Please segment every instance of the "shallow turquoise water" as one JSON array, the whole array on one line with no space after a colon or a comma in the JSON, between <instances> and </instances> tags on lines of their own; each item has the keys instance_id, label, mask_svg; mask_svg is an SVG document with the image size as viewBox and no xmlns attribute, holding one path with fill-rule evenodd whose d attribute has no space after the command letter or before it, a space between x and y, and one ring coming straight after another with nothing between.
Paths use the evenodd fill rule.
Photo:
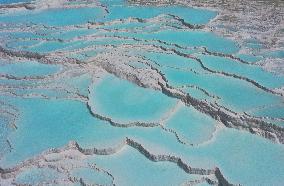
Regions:
<instances>
[{"instance_id":1,"label":"shallow turquoise water","mask_svg":"<svg viewBox=\"0 0 284 186\"><path fill-rule=\"evenodd\" d=\"M196 168L210 169L219 168L224 176L230 183L246 185L283 185L284 145L248 132L237 126L233 129L225 127L220 120L213 119L201 108L197 109L183 103L186 100L176 98L165 91L166 86L186 94L200 101L206 102L208 107L215 105L220 109L224 107L241 115L245 112L255 117L268 117L258 119L283 128L284 105L282 96L273 92L275 88L284 87L284 77L267 71L260 65L262 59L274 58L283 59L283 51L279 50L256 55L244 54L237 42L201 28L196 29L188 28L189 24L206 26L219 12L182 6L146 6L132 5L124 1L101 1L93 7L83 2L81 7L72 7L69 2L62 7L31 10L18 10L0 15L0 32L1 46L11 52L0 52L0 142L0 168L7 168L15 166L52 148L63 148L71 141L75 141L83 148L93 148L106 149L122 146L119 150L105 155L85 155L79 152L81 160L74 158L65 150L49 155L59 158L65 166L71 165L70 174L60 170L60 164L35 166L26 165L18 171L12 179L15 183L36 185L51 183L58 183L54 180L82 180L88 184L121 185L178 185L201 179L201 175L187 173L176 164L168 161L151 161L145 152L126 143L124 139L128 138L140 144L149 152L155 155L170 155L178 157L190 166ZM263 46L252 39L246 46L257 50ZM146 83L148 88L138 87L139 82ZM0 1L0 4L14 3L19 1ZM246 78L260 84L265 88L258 87ZM7 179L0 177L0 185ZM203 182L199 185L206 185L210 183ZM129 123L136 123L135 127ZM81 183L74 181L74 185ZM101 168L96 169L90 165ZM204 47L210 52L205 52ZM243 62L234 57L239 57ZM52 164L45 160L41 161Z\"/></svg>"},{"instance_id":2,"label":"shallow turquoise water","mask_svg":"<svg viewBox=\"0 0 284 186\"><path fill-rule=\"evenodd\" d=\"M44 10L36 13L32 12L28 12L20 13L16 15L12 15L6 16L4 15L0 16L0 21L3 23L28 23L33 22L31 23L41 24L43 20L46 25L51 26L62 26L80 24L84 23L90 20L93 20L99 17L100 13L102 13L103 12L99 9L93 8L84 8L80 9L58 9Z\"/></svg>"},{"instance_id":3,"label":"shallow turquoise water","mask_svg":"<svg viewBox=\"0 0 284 186\"><path fill-rule=\"evenodd\" d=\"M274 88L281 87L284 83L284 78L280 76L276 76L271 73L267 72L260 67L256 66L257 67L245 68L245 65L240 64L235 61L226 59L219 57L217 57L201 56L200 58L208 68L218 71L225 71L232 74L237 74L241 76L246 77L255 81L265 86L270 88Z\"/></svg>"},{"instance_id":4,"label":"shallow turquoise water","mask_svg":"<svg viewBox=\"0 0 284 186\"><path fill-rule=\"evenodd\" d=\"M204 24L208 22L217 15L216 12L203 10L191 9L180 6L171 6L156 8L158 7L147 7L125 6L114 6L109 9L110 13L107 17L106 21L107 20L122 19L130 17L135 17L144 19L151 18L157 16L161 14L173 14L183 19L187 22L194 24Z\"/></svg>"},{"instance_id":5,"label":"shallow turquoise water","mask_svg":"<svg viewBox=\"0 0 284 186\"><path fill-rule=\"evenodd\" d=\"M168 111L172 108L177 101L164 95L157 91L152 90L138 87L135 85L125 80L121 80L113 76L109 76L102 80L98 85L94 87L92 92L91 90L90 101L94 108L95 112L100 114L111 118L115 121L129 122L138 121L146 122L153 121L157 121ZM116 104L116 107L112 106Z\"/></svg>"},{"instance_id":6,"label":"shallow turquoise water","mask_svg":"<svg viewBox=\"0 0 284 186\"><path fill-rule=\"evenodd\" d=\"M2 74L6 74L13 75L18 77L33 76L50 75L55 73L59 71L60 68L58 66L54 65L47 65L43 64L33 61L26 61L28 62L23 62L8 64L1 66L0 73Z\"/></svg>"},{"instance_id":7,"label":"shallow turquoise water","mask_svg":"<svg viewBox=\"0 0 284 186\"><path fill-rule=\"evenodd\" d=\"M195 74L191 72L181 71L174 69L167 68L163 71L166 76L172 84L177 85L175 86L186 84L190 84L196 85L202 88L215 95L217 95L221 98L220 101L221 103L239 111L246 111L260 106L277 104L281 102L282 98L265 92L253 86L246 82L243 82L239 80L210 74ZM219 84L221 86L215 86Z\"/></svg>"},{"instance_id":8,"label":"shallow turquoise water","mask_svg":"<svg viewBox=\"0 0 284 186\"><path fill-rule=\"evenodd\" d=\"M206 47L212 51L217 52L221 52L226 54L228 53L229 54L234 53L238 51L238 48L236 44L232 41L221 37L209 32L198 31L194 31L188 32L189 31L165 30L161 30L161 31L154 33L141 33L137 34L129 33L114 33L116 34L114 35L135 37L145 39L157 39L162 40L169 43L175 43L182 46L201 47Z\"/></svg>"},{"instance_id":9,"label":"shallow turquoise water","mask_svg":"<svg viewBox=\"0 0 284 186\"><path fill-rule=\"evenodd\" d=\"M111 170L116 178L115 183L119 185L160 185L158 184L167 185L179 185L185 182L194 178L194 176L189 175L184 172L180 172L180 169L175 165L171 163L165 162L152 162L148 160L135 150L128 147L125 147L122 151L115 155L105 157L101 156L98 156L90 160L96 162L100 166L106 167L107 169ZM166 179L170 177L172 179ZM127 177L129 179L124 179Z\"/></svg>"},{"instance_id":10,"label":"shallow turquoise water","mask_svg":"<svg viewBox=\"0 0 284 186\"><path fill-rule=\"evenodd\" d=\"M182 135L185 140L189 143L197 144L201 143L210 139L213 132L215 130L214 125L214 120L213 120L205 115L203 115L192 108L193 107L189 108L183 106L176 112L174 116L172 116L166 124L167 127L175 129L178 133Z\"/></svg>"},{"instance_id":11,"label":"shallow turquoise water","mask_svg":"<svg viewBox=\"0 0 284 186\"><path fill-rule=\"evenodd\" d=\"M29 2L32 0L0 0L0 4L5 4L18 3L25 2Z\"/></svg>"},{"instance_id":12,"label":"shallow turquoise water","mask_svg":"<svg viewBox=\"0 0 284 186\"><path fill-rule=\"evenodd\" d=\"M247 185L281 185L282 179L281 172L283 172L283 167L280 162L283 162L283 149L282 145L276 145L266 141L262 139L256 139L245 133L241 135L234 131L228 131L220 133L220 140L217 140L215 145L209 145L208 150L206 150L204 154L209 153L215 158L216 158L223 171L227 173L228 177L230 177L234 180L241 180L240 183ZM225 150L230 147L229 151ZM265 175L266 179L262 180Z\"/></svg>"}]
</instances>

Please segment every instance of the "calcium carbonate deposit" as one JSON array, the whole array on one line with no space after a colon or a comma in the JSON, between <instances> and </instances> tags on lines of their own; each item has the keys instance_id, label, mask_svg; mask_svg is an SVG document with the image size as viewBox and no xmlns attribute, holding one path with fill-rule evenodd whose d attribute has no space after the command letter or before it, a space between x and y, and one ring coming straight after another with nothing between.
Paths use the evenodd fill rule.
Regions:
<instances>
[{"instance_id":1,"label":"calcium carbonate deposit","mask_svg":"<svg viewBox=\"0 0 284 186\"><path fill-rule=\"evenodd\" d=\"M0 186L15 185L115 185L119 186L232 185L268 185L279 186L284 185L284 1L278 0L225 0L41 0L0 0Z\"/></svg>"}]
</instances>

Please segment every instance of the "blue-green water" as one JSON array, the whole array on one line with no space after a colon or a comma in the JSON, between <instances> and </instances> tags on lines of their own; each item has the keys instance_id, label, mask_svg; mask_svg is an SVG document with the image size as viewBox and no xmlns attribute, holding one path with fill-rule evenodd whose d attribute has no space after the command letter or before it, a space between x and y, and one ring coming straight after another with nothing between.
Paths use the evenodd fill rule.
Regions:
<instances>
[{"instance_id":1,"label":"blue-green water","mask_svg":"<svg viewBox=\"0 0 284 186\"><path fill-rule=\"evenodd\" d=\"M54 5L55 1L46 1L47 5L41 5L41 1L31 2L35 9L19 8L6 8L0 16L0 38L1 42L0 55L0 185L26 184L31 185L81 185L85 184L112 185L183 185L195 183L199 185L224 184L216 176L215 167L219 168L223 176L229 183L245 185L283 185L284 149L283 142L284 104L281 89L284 85L284 76L270 72L262 67L262 60L272 59L283 60L283 51L279 50L256 54L244 53L239 42L211 32L208 26L219 13L212 10L176 5L134 5L124 1L111 1L87 2L78 0L73 2L63 1ZM203 169L212 172L204 175L197 171L189 172L183 169L181 162L199 171ZM244 46L257 51L261 48L257 41L249 40ZM76 141L80 148L67 146L70 141ZM19 3L24 1L0 1L0 4ZM14 168L9 176L4 170L9 168Z\"/></svg>"},{"instance_id":2,"label":"blue-green water","mask_svg":"<svg viewBox=\"0 0 284 186\"><path fill-rule=\"evenodd\" d=\"M177 101L168 97L157 91L141 88L124 80L120 80L113 76L110 76L101 81L98 85L94 87L89 96L90 100L90 104L93 105L95 112L100 114L111 118L116 121L125 122L143 121L145 122L158 121L165 114L175 105ZM115 107L112 105L118 105Z\"/></svg>"},{"instance_id":3,"label":"blue-green water","mask_svg":"<svg viewBox=\"0 0 284 186\"><path fill-rule=\"evenodd\" d=\"M18 3L26 2L30 2L32 0L1 0L0 3L1 4L5 4Z\"/></svg>"}]
</instances>

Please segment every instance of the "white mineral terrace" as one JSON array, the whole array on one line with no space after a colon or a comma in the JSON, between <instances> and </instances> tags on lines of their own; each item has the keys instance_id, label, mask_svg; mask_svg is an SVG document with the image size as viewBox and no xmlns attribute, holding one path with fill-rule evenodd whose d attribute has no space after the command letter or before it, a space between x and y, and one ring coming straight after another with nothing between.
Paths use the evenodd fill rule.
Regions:
<instances>
[{"instance_id":1,"label":"white mineral terrace","mask_svg":"<svg viewBox=\"0 0 284 186\"><path fill-rule=\"evenodd\" d=\"M211 1L165 0L156 1L132 0L127 1L65 0L0 1L0 149L0 185L184 185L283 185L284 123L284 66L283 45L284 5L282 1L223 1L215 0Z\"/></svg>"}]
</instances>

